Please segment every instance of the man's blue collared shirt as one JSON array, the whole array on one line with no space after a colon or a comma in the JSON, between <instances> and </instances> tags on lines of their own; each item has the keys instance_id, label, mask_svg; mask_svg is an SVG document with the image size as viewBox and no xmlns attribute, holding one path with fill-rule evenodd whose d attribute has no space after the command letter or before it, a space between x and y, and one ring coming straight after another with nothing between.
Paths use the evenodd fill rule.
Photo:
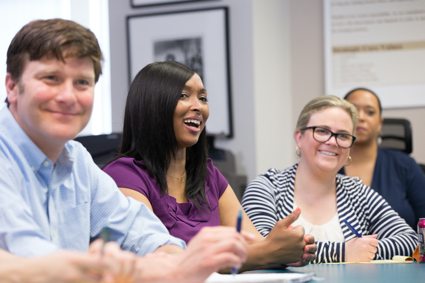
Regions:
<instances>
[{"instance_id":1,"label":"man's blue collared shirt","mask_svg":"<svg viewBox=\"0 0 425 283\"><path fill-rule=\"evenodd\" d=\"M58 249L87 250L91 239L98 237L103 227L108 227L110 239L119 243L123 249L139 254L146 254L165 244L174 244L184 248L184 242L169 235L167 229L153 213L142 204L123 195L119 190L113 180L96 165L87 151L82 145L74 141L66 143L63 152L55 165L46 156L29 138L16 122L8 108L4 107L0 111L0 248L7 250L16 255L28 256L45 254Z\"/></svg>"}]
</instances>

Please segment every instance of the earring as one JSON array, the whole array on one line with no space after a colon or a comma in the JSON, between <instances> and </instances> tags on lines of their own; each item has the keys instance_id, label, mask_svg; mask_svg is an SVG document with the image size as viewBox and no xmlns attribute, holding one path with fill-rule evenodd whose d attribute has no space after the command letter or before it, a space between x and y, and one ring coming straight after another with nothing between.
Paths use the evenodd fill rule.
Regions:
<instances>
[{"instance_id":1,"label":"earring","mask_svg":"<svg viewBox=\"0 0 425 283\"><path fill-rule=\"evenodd\" d=\"M299 147L297 145L295 148L295 152L298 157L301 157L301 151Z\"/></svg>"},{"instance_id":2,"label":"earring","mask_svg":"<svg viewBox=\"0 0 425 283\"><path fill-rule=\"evenodd\" d=\"M349 155L347 159L346 166L350 165L352 162L352 157Z\"/></svg>"}]
</instances>

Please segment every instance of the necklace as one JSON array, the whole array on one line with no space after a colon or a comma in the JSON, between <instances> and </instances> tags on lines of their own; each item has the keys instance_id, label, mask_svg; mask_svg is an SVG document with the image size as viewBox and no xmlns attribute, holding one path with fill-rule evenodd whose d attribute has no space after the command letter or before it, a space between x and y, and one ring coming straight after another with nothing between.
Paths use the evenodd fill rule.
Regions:
<instances>
[{"instance_id":1,"label":"necklace","mask_svg":"<svg viewBox=\"0 0 425 283\"><path fill-rule=\"evenodd\" d=\"M173 178L174 179L181 183L185 183L186 179L186 171L179 177L175 176L168 174L167 173L167 177Z\"/></svg>"}]
</instances>

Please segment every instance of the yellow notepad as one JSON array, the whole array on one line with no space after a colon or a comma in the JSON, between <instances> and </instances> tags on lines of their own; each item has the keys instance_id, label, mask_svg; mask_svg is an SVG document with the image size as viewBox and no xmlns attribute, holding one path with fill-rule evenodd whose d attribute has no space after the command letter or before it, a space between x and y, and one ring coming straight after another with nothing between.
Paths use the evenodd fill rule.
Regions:
<instances>
[{"instance_id":1,"label":"yellow notepad","mask_svg":"<svg viewBox=\"0 0 425 283\"><path fill-rule=\"evenodd\" d=\"M407 256L394 256L392 259L388 260L374 260L369 263L410 263L414 262L414 261L413 257Z\"/></svg>"},{"instance_id":2,"label":"yellow notepad","mask_svg":"<svg viewBox=\"0 0 425 283\"><path fill-rule=\"evenodd\" d=\"M410 263L414 262L414 258L410 256L397 256L399 255L395 256L391 259L378 260L374 260L367 262L340 262L334 264L385 264L404 263ZM333 264L335 263L331 263L329 264Z\"/></svg>"}]
</instances>

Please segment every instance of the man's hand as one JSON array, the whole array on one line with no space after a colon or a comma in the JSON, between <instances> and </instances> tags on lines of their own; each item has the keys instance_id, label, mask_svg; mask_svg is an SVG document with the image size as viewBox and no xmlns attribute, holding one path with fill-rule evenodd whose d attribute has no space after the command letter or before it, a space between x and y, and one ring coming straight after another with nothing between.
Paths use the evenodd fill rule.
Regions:
<instances>
[{"instance_id":1,"label":"man's hand","mask_svg":"<svg viewBox=\"0 0 425 283\"><path fill-rule=\"evenodd\" d=\"M103 275L104 267L99 258L88 254L68 251L61 251L51 254L51 255L28 259L22 259L28 262L28 268L25 269L21 275L23 278L22 282L34 282L55 283L60 282L65 283L84 282L91 283L100 282Z\"/></svg>"},{"instance_id":2,"label":"man's hand","mask_svg":"<svg viewBox=\"0 0 425 283\"><path fill-rule=\"evenodd\" d=\"M151 282L199 283L204 282L210 274L224 268L233 267L240 267L247 257L246 241L250 241L250 237L236 232L234 228L219 226L203 228L189 243L186 250L177 254L170 254L159 252L153 253L138 259L139 276L136 282L144 282L148 280Z\"/></svg>"}]
</instances>

